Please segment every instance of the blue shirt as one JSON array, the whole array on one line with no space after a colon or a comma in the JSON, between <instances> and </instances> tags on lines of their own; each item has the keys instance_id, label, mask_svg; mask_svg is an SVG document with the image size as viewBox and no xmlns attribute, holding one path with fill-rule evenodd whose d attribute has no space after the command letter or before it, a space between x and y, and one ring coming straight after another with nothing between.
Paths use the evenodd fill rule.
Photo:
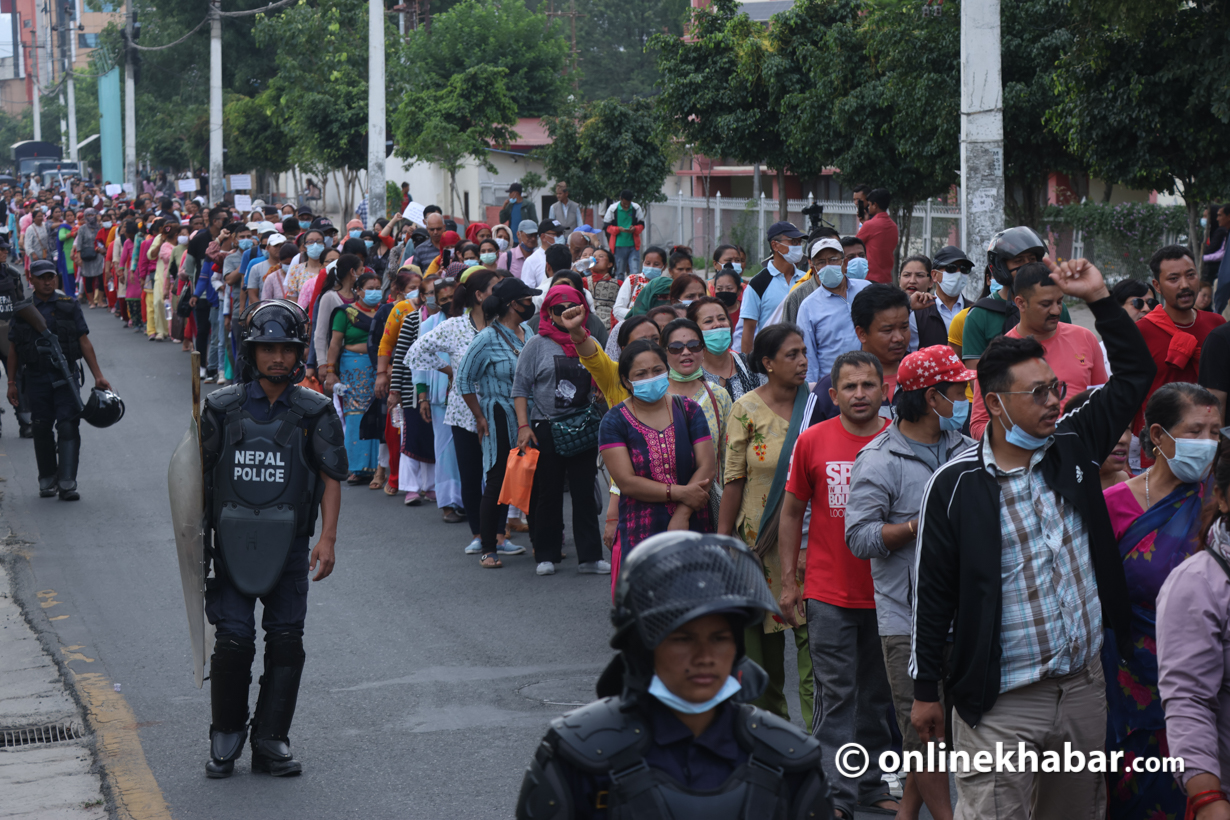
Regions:
<instances>
[{"instance_id":1,"label":"blue shirt","mask_svg":"<svg viewBox=\"0 0 1230 820\"><path fill-rule=\"evenodd\" d=\"M241 270L246 282L246 275L251 266L257 262L266 258L265 253L257 245L243 252L240 264Z\"/></svg>"},{"instance_id":2,"label":"blue shirt","mask_svg":"<svg viewBox=\"0 0 1230 820\"><path fill-rule=\"evenodd\" d=\"M511 205L510 215L510 219L509 223L515 233L519 229L519 225L522 219L521 215L522 211L521 201L519 200Z\"/></svg>"},{"instance_id":3,"label":"blue shirt","mask_svg":"<svg viewBox=\"0 0 1230 820\"><path fill-rule=\"evenodd\" d=\"M758 294L750 287L746 287L740 311L741 320L754 319L757 323L756 332L757 334L766 327L778 306L788 294L793 283L805 273L795 268L789 281L771 262L765 267L773 277L763 294Z\"/></svg>"},{"instance_id":4,"label":"blue shirt","mask_svg":"<svg viewBox=\"0 0 1230 820\"><path fill-rule=\"evenodd\" d=\"M845 298L833 293L822 286L805 299L799 307L796 322L803 332L808 360L808 381L816 382L830 371L834 360L843 353L862 349L850 317L850 304L857 293L872 284L869 280L856 280L846 278L847 288Z\"/></svg>"}]
</instances>

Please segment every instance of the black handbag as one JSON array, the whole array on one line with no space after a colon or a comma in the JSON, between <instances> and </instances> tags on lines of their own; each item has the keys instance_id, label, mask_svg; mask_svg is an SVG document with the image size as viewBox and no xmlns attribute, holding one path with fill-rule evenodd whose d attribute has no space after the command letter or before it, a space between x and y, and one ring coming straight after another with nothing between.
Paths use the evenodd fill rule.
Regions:
<instances>
[{"instance_id":1,"label":"black handbag","mask_svg":"<svg viewBox=\"0 0 1230 820\"><path fill-rule=\"evenodd\" d=\"M550 421L553 448L559 456L569 457L593 448L597 447L599 430L603 414L598 406L592 403L583 410Z\"/></svg>"},{"instance_id":2,"label":"black handbag","mask_svg":"<svg viewBox=\"0 0 1230 820\"><path fill-rule=\"evenodd\" d=\"M190 300L193 298L193 288L185 288L178 301L176 310L176 314L181 318L185 319L192 315L193 311L193 307Z\"/></svg>"},{"instance_id":3,"label":"black handbag","mask_svg":"<svg viewBox=\"0 0 1230 820\"><path fill-rule=\"evenodd\" d=\"M385 399L374 398L361 418L359 426L360 440L374 440L383 441L386 421Z\"/></svg>"}]
</instances>

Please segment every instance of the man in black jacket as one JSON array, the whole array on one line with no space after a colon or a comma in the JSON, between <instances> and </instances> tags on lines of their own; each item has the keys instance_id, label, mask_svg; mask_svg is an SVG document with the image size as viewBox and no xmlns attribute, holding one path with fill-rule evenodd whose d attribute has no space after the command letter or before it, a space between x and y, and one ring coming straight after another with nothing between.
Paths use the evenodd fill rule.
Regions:
<instances>
[{"instance_id":1,"label":"man in black jacket","mask_svg":"<svg viewBox=\"0 0 1230 820\"><path fill-rule=\"evenodd\" d=\"M1045 767L1064 761L1065 745L1089 758L1103 754L1106 726L1105 685L1099 655L1105 625L1125 644L1131 614L1123 568L1096 472L1144 400L1156 370L1138 328L1110 295L1099 271L1084 258L1057 264L1045 261L1063 294L1087 301L1108 352L1114 376L1084 406L1060 419L1065 388L1044 360L1042 346L1035 339L994 339L980 358L977 377L991 420L981 445L941 467L927 484L922 503L910 671L916 685L911 721L924 741L943 738L944 718L937 691L945 643L952 626L951 673L944 686L955 708L953 746L973 761L978 752L989 752L997 767L957 771L958 818L1035 817L1100 817L1106 813L1103 773L1089 766L1078 772ZM1013 770L997 765L1006 758Z\"/></svg>"}]
</instances>

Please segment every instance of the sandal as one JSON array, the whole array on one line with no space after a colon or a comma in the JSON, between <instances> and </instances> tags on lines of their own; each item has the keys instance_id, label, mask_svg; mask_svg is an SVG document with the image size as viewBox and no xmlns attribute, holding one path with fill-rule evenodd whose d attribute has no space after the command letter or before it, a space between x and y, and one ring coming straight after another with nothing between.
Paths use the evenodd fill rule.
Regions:
<instances>
[{"instance_id":1,"label":"sandal","mask_svg":"<svg viewBox=\"0 0 1230 820\"><path fill-rule=\"evenodd\" d=\"M360 475L355 473L351 473L346 480L346 484L353 486L363 483L365 479Z\"/></svg>"},{"instance_id":2,"label":"sandal","mask_svg":"<svg viewBox=\"0 0 1230 820\"><path fill-rule=\"evenodd\" d=\"M383 490L385 494L389 496L393 496L398 493L398 489L395 483L391 481L385 483Z\"/></svg>"},{"instance_id":3,"label":"sandal","mask_svg":"<svg viewBox=\"0 0 1230 820\"><path fill-rule=\"evenodd\" d=\"M369 484L369 489L376 490L381 489L384 485L386 481L387 475L386 469L382 467L377 470Z\"/></svg>"},{"instance_id":4,"label":"sandal","mask_svg":"<svg viewBox=\"0 0 1230 820\"><path fill-rule=\"evenodd\" d=\"M480 566L484 568L502 568L502 563L497 555L493 553L490 553L480 556Z\"/></svg>"}]
</instances>

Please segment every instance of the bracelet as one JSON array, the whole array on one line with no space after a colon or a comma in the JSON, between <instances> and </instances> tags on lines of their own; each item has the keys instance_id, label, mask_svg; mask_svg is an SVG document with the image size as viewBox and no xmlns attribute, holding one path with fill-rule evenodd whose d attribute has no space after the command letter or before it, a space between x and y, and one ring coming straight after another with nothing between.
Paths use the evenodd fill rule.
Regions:
<instances>
[{"instance_id":1,"label":"bracelet","mask_svg":"<svg viewBox=\"0 0 1230 820\"><path fill-rule=\"evenodd\" d=\"M606 517L606 522L616 522L619 520L618 517L608 517L607 519Z\"/></svg>"},{"instance_id":2,"label":"bracelet","mask_svg":"<svg viewBox=\"0 0 1230 820\"><path fill-rule=\"evenodd\" d=\"M519 430L524 428L528 428L531 426L528 424L520 424L517 429Z\"/></svg>"},{"instance_id":3,"label":"bracelet","mask_svg":"<svg viewBox=\"0 0 1230 820\"><path fill-rule=\"evenodd\" d=\"M667 498L667 503L672 503L672 485L668 483L666 492Z\"/></svg>"},{"instance_id":4,"label":"bracelet","mask_svg":"<svg viewBox=\"0 0 1230 820\"><path fill-rule=\"evenodd\" d=\"M1192 817L1196 811L1204 807L1213 803L1230 800L1227 796L1226 793L1219 789L1201 792L1188 798L1187 814Z\"/></svg>"},{"instance_id":5,"label":"bracelet","mask_svg":"<svg viewBox=\"0 0 1230 820\"><path fill-rule=\"evenodd\" d=\"M917 533L915 521L912 520L907 522L910 529L911 535L916 535Z\"/></svg>"}]
</instances>

